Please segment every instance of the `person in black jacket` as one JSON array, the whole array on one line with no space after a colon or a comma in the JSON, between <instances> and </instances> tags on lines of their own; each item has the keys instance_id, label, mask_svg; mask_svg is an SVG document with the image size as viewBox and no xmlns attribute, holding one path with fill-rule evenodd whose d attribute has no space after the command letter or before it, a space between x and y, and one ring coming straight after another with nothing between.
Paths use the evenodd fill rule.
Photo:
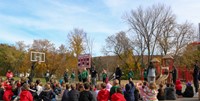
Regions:
<instances>
[{"instance_id":1,"label":"person in black jacket","mask_svg":"<svg viewBox=\"0 0 200 101\"><path fill-rule=\"evenodd\" d=\"M92 85L96 86L96 78L97 72L95 68L95 66L91 68L90 71L91 75Z\"/></svg>"},{"instance_id":2,"label":"person in black jacket","mask_svg":"<svg viewBox=\"0 0 200 101\"><path fill-rule=\"evenodd\" d=\"M196 94L198 92L199 86L198 79L199 73L198 60L195 61L195 62L193 75L193 79L195 90Z\"/></svg>"},{"instance_id":3,"label":"person in black jacket","mask_svg":"<svg viewBox=\"0 0 200 101\"><path fill-rule=\"evenodd\" d=\"M172 73L172 76L173 84L176 84L177 74L177 70L175 66L173 66L173 69L171 73Z\"/></svg>"},{"instance_id":4,"label":"person in black jacket","mask_svg":"<svg viewBox=\"0 0 200 101\"><path fill-rule=\"evenodd\" d=\"M69 101L67 100L72 101L70 100L69 99L69 94L68 96L69 88L70 88L68 83L67 85L66 83L66 88L63 94L61 101Z\"/></svg>"},{"instance_id":5,"label":"person in black jacket","mask_svg":"<svg viewBox=\"0 0 200 101\"><path fill-rule=\"evenodd\" d=\"M80 91L76 90L76 86L77 85L73 84L71 86L71 91L69 91L68 96L69 96L68 100L71 101L79 101L79 92Z\"/></svg>"},{"instance_id":6,"label":"person in black jacket","mask_svg":"<svg viewBox=\"0 0 200 101\"><path fill-rule=\"evenodd\" d=\"M194 91L192 85L191 87L191 83L188 82L186 85L186 88L182 96L185 97L191 97L191 99L194 95Z\"/></svg>"},{"instance_id":7,"label":"person in black jacket","mask_svg":"<svg viewBox=\"0 0 200 101\"><path fill-rule=\"evenodd\" d=\"M85 90L80 93L79 101L93 101L93 96L90 91L90 84L88 83L84 83L84 86Z\"/></svg>"},{"instance_id":8,"label":"person in black jacket","mask_svg":"<svg viewBox=\"0 0 200 101\"><path fill-rule=\"evenodd\" d=\"M39 101L43 101L41 100L46 101L55 101L56 94L55 94L51 88L51 85L50 84L46 84L43 91L40 93L39 97Z\"/></svg>"},{"instance_id":9,"label":"person in black jacket","mask_svg":"<svg viewBox=\"0 0 200 101\"><path fill-rule=\"evenodd\" d=\"M132 77L131 79L130 77L129 82L130 83L126 84L125 89L124 96L126 100L127 101L135 101L135 95L134 97L135 87L132 81Z\"/></svg>"},{"instance_id":10,"label":"person in black jacket","mask_svg":"<svg viewBox=\"0 0 200 101\"><path fill-rule=\"evenodd\" d=\"M115 75L117 80L119 81L119 84L121 84L121 80L122 72L119 66L119 64L116 69Z\"/></svg>"}]
</instances>

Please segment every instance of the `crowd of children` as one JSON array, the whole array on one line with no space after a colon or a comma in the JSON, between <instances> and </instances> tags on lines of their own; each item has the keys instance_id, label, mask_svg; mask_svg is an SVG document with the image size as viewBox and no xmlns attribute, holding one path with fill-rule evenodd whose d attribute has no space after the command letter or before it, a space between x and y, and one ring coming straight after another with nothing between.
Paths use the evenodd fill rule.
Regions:
<instances>
[{"instance_id":1,"label":"crowd of children","mask_svg":"<svg viewBox=\"0 0 200 101\"><path fill-rule=\"evenodd\" d=\"M27 78L23 77L19 80L15 80L12 78L7 79L3 80L4 79L0 78L0 100L9 101L13 100L16 101L18 100L23 101L57 101L60 97L61 101L117 101L137 101L141 100L146 101L170 100L175 100L180 97L193 97L194 95L194 91L191 83L189 81L186 85L186 87L185 91L182 91L182 84L180 80L177 80L175 85L171 83L164 84L160 84L159 87L154 83L141 82L135 83L132 80L132 78L130 78L128 83L124 86L123 84L119 84L119 82L117 79L113 80L113 84L111 84L106 78L105 82L101 83L97 83L97 85L93 85L93 84L89 82L81 83L76 83L69 84L64 82L58 82L57 80L51 79L50 81L43 85L39 79L34 82L28 82Z\"/></svg>"}]
</instances>

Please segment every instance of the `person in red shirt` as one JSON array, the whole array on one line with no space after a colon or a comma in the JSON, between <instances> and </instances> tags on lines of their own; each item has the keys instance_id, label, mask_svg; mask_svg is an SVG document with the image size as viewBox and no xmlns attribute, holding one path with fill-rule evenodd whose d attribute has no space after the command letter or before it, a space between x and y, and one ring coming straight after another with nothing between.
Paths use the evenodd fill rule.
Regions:
<instances>
[{"instance_id":1,"label":"person in red shirt","mask_svg":"<svg viewBox=\"0 0 200 101\"><path fill-rule=\"evenodd\" d=\"M122 89L121 88L117 88L117 92L112 95L111 97L111 101L126 101L122 93Z\"/></svg>"},{"instance_id":2,"label":"person in red shirt","mask_svg":"<svg viewBox=\"0 0 200 101\"><path fill-rule=\"evenodd\" d=\"M176 94L180 96L182 96L182 85L180 80L176 80Z\"/></svg>"},{"instance_id":3,"label":"person in red shirt","mask_svg":"<svg viewBox=\"0 0 200 101\"><path fill-rule=\"evenodd\" d=\"M5 86L5 91L3 95L3 100L6 101L11 101L12 96L14 95L12 91L12 86L8 84Z\"/></svg>"},{"instance_id":4,"label":"person in red shirt","mask_svg":"<svg viewBox=\"0 0 200 101\"><path fill-rule=\"evenodd\" d=\"M28 84L26 82L24 85L23 83L22 92L20 94L20 101L33 101L33 97L29 90L30 89Z\"/></svg>"},{"instance_id":5,"label":"person in red shirt","mask_svg":"<svg viewBox=\"0 0 200 101\"><path fill-rule=\"evenodd\" d=\"M8 72L6 74L7 79L9 79L13 78L13 74L10 69L9 71L8 69Z\"/></svg>"},{"instance_id":6,"label":"person in red shirt","mask_svg":"<svg viewBox=\"0 0 200 101\"><path fill-rule=\"evenodd\" d=\"M100 101L108 101L109 99L110 93L106 88L106 84L104 83L101 84L101 89L98 94L97 96L97 100Z\"/></svg>"}]
</instances>

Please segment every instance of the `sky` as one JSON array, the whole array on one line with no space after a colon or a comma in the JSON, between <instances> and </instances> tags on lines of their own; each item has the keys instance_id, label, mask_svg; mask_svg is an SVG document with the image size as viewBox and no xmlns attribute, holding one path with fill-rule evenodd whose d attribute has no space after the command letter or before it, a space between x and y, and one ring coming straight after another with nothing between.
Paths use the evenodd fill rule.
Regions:
<instances>
[{"instance_id":1,"label":"sky","mask_svg":"<svg viewBox=\"0 0 200 101\"><path fill-rule=\"evenodd\" d=\"M128 30L128 25L123 17L127 13L138 8L139 6L146 7L152 6L154 4L164 4L171 7L173 12L176 16L179 23L182 23L186 21L193 23L196 28L198 28L198 24L200 21L200 12L199 14L200 6L200 0L0 0L0 43L14 44L18 41L23 41L27 44L31 44L35 39L47 39L53 43L58 47L62 44L67 45L67 34L75 28L83 29L88 35L88 36L94 40L93 51L93 56L100 56L104 54L101 51L103 46L105 46L105 39L109 36L114 34L120 31L124 31Z\"/></svg>"}]
</instances>

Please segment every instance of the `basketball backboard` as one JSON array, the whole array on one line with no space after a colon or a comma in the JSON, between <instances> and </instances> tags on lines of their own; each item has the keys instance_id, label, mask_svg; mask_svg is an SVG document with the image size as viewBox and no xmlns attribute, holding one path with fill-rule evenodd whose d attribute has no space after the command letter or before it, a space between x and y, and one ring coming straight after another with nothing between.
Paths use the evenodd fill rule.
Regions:
<instances>
[{"instance_id":1,"label":"basketball backboard","mask_svg":"<svg viewBox=\"0 0 200 101\"><path fill-rule=\"evenodd\" d=\"M45 53L43 52L39 52L31 51L30 61L31 60L33 62L38 62L36 61L41 62L45 62Z\"/></svg>"}]
</instances>

